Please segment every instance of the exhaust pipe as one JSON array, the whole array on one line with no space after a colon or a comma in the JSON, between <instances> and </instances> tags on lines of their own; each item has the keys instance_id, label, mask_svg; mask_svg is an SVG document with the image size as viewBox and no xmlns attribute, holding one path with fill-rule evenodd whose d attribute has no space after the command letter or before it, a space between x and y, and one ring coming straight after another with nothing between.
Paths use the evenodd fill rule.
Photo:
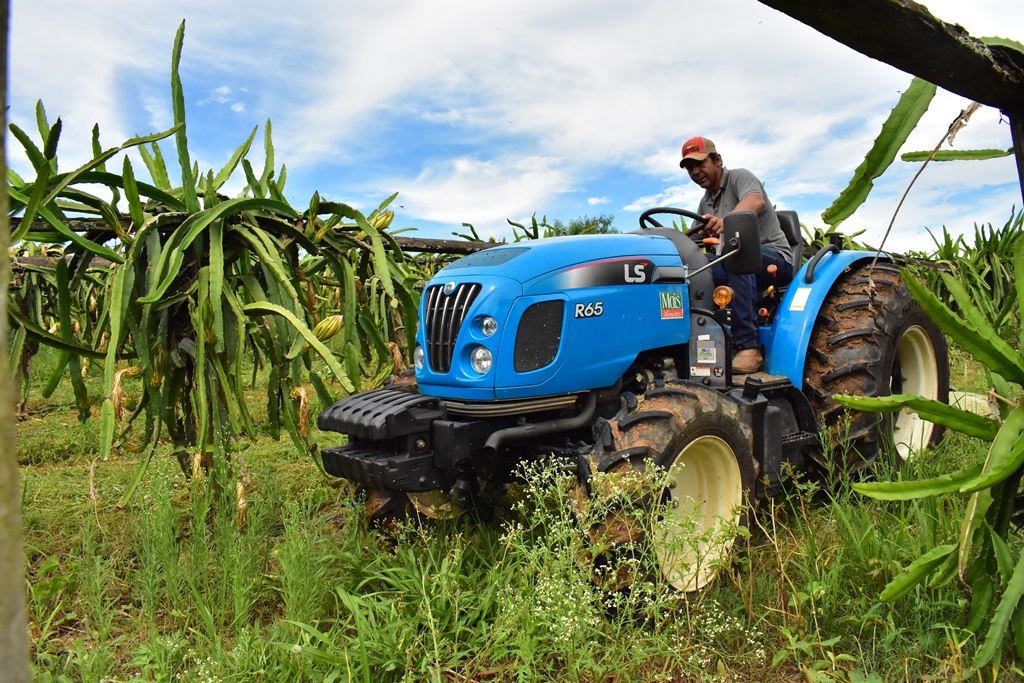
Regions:
<instances>
[{"instance_id":1,"label":"exhaust pipe","mask_svg":"<svg viewBox=\"0 0 1024 683\"><path fill-rule=\"evenodd\" d=\"M571 417L534 424L526 424L497 431L491 434L485 443L484 448L485 455L493 456L508 444L527 439L564 431L571 431L584 426L590 421L595 412L597 401L596 392L592 391L587 393L584 405L578 415Z\"/></svg>"}]
</instances>

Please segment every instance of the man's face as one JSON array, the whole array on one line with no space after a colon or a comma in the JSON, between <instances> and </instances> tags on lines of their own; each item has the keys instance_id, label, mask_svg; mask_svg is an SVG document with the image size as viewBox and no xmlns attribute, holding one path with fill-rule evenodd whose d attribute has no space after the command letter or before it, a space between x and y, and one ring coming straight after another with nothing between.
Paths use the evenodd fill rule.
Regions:
<instances>
[{"instance_id":1,"label":"man's face","mask_svg":"<svg viewBox=\"0 0 1024 683\"><path fill-rule=\"evenodd\" d=\"M709 156L700 162L691 159L684 162L684 166L693 182L706 189L719 187L722 173L722 161L720 156L716 161Z\"/></svg>"}]
</instances>

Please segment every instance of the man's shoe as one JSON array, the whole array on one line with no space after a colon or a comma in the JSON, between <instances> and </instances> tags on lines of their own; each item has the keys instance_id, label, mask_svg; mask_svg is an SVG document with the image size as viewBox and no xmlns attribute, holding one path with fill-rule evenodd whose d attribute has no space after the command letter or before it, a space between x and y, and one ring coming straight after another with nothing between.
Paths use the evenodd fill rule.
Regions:
<instances>
[{"instance_id":1,"label":"man's shoe","mask_svg":"<svg viewBox=\"0 0 1024 683\"><path fill-rule=\"evenodd\" d=\"M759 371L763 368L764 360L763 354L760 349L754 348L747 348L737 352L733 358L732 365L733 374L738 374L742 375L749 374Z\"/></svg>"}]
</instances>

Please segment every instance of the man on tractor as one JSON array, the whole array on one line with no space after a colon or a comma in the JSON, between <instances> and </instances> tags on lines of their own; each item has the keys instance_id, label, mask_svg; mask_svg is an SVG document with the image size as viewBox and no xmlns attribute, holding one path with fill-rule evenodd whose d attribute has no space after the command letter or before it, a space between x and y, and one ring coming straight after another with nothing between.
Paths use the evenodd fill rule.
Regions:
<instances>
[{"instance_id":1,"label":"man on tractor","mask_svg":"<svg viewBox=\"0 0 1024 683\"><path fill-rule=\"evenodd\" d=\"M750 171L740 168L726 170L712 140L702 137L694 137L683 143L680 167L686 170L693 181L706 190L698 209L705 222L703 233L716 237L722 233L725 215L734 211L751 210L757 214L762 244L764 269L758 275L733 275L721 263L712 267L715 285L728 285L734 292L732 335L735 352L732 364L734 374L747 374L756 372L764 366L764 356L759 340L756 319L756 303L758 288L769 284L786 285L793 277L792 252L775 211L761 183Z\"/></svg>"}]
</instances>

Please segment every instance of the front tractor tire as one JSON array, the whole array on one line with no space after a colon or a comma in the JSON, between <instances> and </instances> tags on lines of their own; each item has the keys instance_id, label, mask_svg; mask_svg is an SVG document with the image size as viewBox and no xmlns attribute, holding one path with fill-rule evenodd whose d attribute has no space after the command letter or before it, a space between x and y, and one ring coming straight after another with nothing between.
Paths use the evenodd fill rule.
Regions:
<instances>
[{"instance_id":1,"label":"front tractor tire","mask_svg":"<svg viewBox=\"0 0 1024 683\"><path fill-rule=\"evenodd\" d=\"M596 582L607 590L623 590L640 577L624 558L636 557L639 547L647 551L638 553L658 564L651 573L681 592L701 590L715 579L734 543L739 528L746 527L756 501L758 467L753 455L753 432L736 416L736 405L717 392L698 385L680 384L648 391L637 412L609 420L608 445L598 449L591 458L591 510L605 510L591 517L588 531ZM650 509L657 500L665 517L650 525ZM652 463L665 471L667 478L652 478L648 470ZM651 485L654 479L667 486L659 489Z\"/></svg>"},{"instance_id":2,"label":"front tractor tire","mask_svg":"<svg viewBox=\"0 0 1024 683\"><path fill-rule=\"evenodd\" d=\"M889 263L877 263L872 270L868 263L843 275L835 284L820 310L808 348L804 377L804 389L831 442L823 447L844 456L843 471L856 472L875 462L888 444L895 448L897 466L923 448L934 445L941 438L942 428L904 410L895 415L866 413L847 409L832 400L835 394L876 397L898 394L911 394L947 403L949 388L948 350L944 335L912 298L897 267Z\"/></svg>"}]
</instances>

